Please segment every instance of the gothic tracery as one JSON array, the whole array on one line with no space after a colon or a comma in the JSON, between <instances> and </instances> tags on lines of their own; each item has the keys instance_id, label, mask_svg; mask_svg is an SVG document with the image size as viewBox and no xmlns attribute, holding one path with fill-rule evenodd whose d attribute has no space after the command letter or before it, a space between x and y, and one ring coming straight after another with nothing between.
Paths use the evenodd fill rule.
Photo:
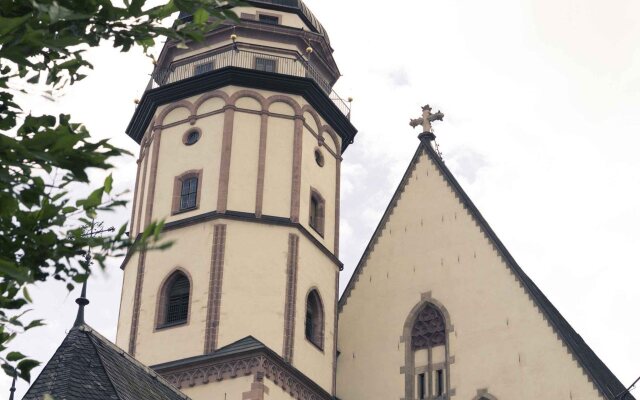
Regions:
<instances>
[{"instance_id":1,"label":"gothic tracery","mask_svg":"<svg viewBox=\"0 0 640 400\"><path fill-rule=\"evenodd\" d=\"M442 314L432 304L426 304L419 313L413 325L411 336L413 350L425 349L445 344L445 323Z\"/></svg>"}]
</instances>

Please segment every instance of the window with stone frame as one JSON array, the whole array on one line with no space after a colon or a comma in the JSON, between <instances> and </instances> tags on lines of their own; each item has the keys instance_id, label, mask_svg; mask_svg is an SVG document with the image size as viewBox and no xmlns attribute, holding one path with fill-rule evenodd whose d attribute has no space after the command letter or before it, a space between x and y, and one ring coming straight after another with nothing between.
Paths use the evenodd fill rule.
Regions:
<instances>
[{"instance_id":1,"label":"window with stone frame","mask_svg":"<svg viewBox=\"0 0 640 400\"><path fill-rule=\"evenodd\" d=\"M176 271L168 278L161 290L158 312L159 314L157 318L158 328L178 325L187 323L189 314L190 288L191 286L189 278L181 271Z\"/></svg>"},{"instance_id":2,"label":"window with stone frame","mask_svg":"<svg viewBox=\"0 0 640 400\"><path fill-rule=\"evenodd\" d=\"M307 297L306 304L305 329L305 337L313 344L317 347L322 350L324 342L324 312L320 296L317 290L315 289L310 291Z\"/></svg>"},{"instance_id":3,"label":"window with stone frame","mask_svg":"<svg viewBox=\"0 0 640 400\"><path fill-rule=\"evenodd\" d=\"M446 323L443 313L431 303L425 303L419 310L411 327L410 336L410 350L414 365L417 370L425 371L427 373L416 375L416 384L418 395L422 395L429 399L442 400L449 399L447 388L448 359L446 347L447 337ZM416 365L418 357L422 363L426 361L425 365Z\"/></svg>"},{"instance_id":4,"label":"window with stone frame","mask_svg":"<svg viewBox=\"0 0 640 400\"><path fill-rule=\"evenodd\" d=\"M324 236L325 205L324 199L317 190L311 189L310 199L309 220L309 224L320 236Z\"/></svg>"},{"instance_id":5,"label":"window with stone frame","mask_svg":"<svg viewBox=\"0 0 640 400\"><path fill-rule=\"evenodd\" d=\"M174 189L172 209L172 214L193 210L198 208L199 204L202 175L202 170L191 170L175 178L174 185Z\"/></svg>"}]
</instances>

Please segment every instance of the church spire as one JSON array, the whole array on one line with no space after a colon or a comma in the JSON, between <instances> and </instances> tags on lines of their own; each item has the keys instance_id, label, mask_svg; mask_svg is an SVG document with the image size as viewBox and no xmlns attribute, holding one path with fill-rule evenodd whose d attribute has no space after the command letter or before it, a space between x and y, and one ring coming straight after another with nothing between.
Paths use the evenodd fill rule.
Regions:
<instances>
[{"instance_id":1,"label":"church spire","mask_svg":"<svg viewBox=\"0 0 640 400\"><path fill-rule=\"evenodd\" d=\"M10 389L10 395L9 400L14 400L14 394L16 390L17 371L17 369L14 369L14 374L12 382L12 385Z\"/></svg>"},{"instance_id":2,"label":"church spire","mask_svg":"<svg viewBox=\"0 0 640 400\"><path fill-rule=\"evenodd\" d=\"M77 327L84 324L84 307L89 304L89 300L86 297L86 293L88 276L82 286L81 294L79 298L77 298L75 302L79 305L78 309L76 319L73 326Z\"/></svg>"}]
</instances>

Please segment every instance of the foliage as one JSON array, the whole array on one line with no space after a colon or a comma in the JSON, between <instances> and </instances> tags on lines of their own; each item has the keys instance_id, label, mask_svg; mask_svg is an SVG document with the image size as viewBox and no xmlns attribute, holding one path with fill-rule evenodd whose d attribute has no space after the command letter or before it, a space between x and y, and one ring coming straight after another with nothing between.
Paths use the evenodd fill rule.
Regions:
<instances>
[{"instance_id":1,"label":"foliage","mask_svg":"<svg viewBox=\"0 0 640 400\"><path fill-rule=\"evenodd\" d=\"M24 115L19 99L21 94L31 94L44 86L49 93L63 90L67 86L83 79L92 66L85 56L85 51L106 42L125 53L138 45L147 53L160 37L185 43L201 40L206 32L223 19L237 19L230 7L239 4L239 0L173 0L151 7L146 0L123 0L121 7L107 0L0 0L0 362L6 373L12 376L16 373L23 379L30 381L30 372L39 362L8 348L11 340L18 334L44 324L41 320L26 321L24 316L31 301L28 286L51 278L64 282L69 290L87 278L90 268L86 251L103 269L107 257L146 246L159 246L156 240L162 228L162 223L152 223L135 242L125 234L125 226L114 232L99 236L87 235L85 229L100 211L111 211L126 204L112 193L113 179L110 175L86 197L73 201L76 191L88 187L90 171L107 171L112 168L111 159L128 153L113 146L107 140L93 141L83 124L71 122L71 115ZM179 11L191 14L190 22L165 26L163 22Z\"/></svg>"}]
</instances>

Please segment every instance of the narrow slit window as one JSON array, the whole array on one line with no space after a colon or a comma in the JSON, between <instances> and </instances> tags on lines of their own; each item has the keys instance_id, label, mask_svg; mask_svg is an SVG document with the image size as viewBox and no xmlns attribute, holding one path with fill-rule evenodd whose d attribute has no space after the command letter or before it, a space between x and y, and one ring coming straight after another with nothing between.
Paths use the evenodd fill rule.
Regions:
<instances>
[{"instance_id":1,"label":"narrow slit window","mask_svg":"<svg viewBox=\"0 0 640 400\"><path fill-rule=\"evenodd\" d=\"M182 181L181 193L180 200L180 210L186 210L191 209L196 207L197 194L198 186L198 177L191 177Z\"/></svg>"},{"instance_id":2,"label":"narrow slit window","mask_svg":"<svg viewBox=\"0 0 640 400\"><path fill-rule=\"evenodd\" d=\"M421 399L426 399L426 383L425 381L426 377L424 373L422 373L418 375L418 383L417 381L418 387L418 399L423 400Z\"/></svg>"},{"instance_id":3,"label":"narrow slit window","mask_svg":"<svg viewBox=\"0 0 640 400\"><path fill-rule=\"evenodd\" d=\"M255 65L256 65L255 69L260 71L269 72L276 72L276 61L271 59L257 57L255 61Z\"/></svg>"},{"instance_id":4,"label":"narrow slit window","mask_svg":"<svg viewBox=\"0 0 640 400\"><path fill-rule=\"evenodd\" d=\"M310 200L309 220L309 224L320 236L324 236L324 211L325 207L324 200L320 195L320 194L312 190Z\"/></svg>"},{"instance_id":5,"label":"narrow slit window","mask_svg":"<svg viewBox=\"0 0 640 400\"><path fill-rule=\"evenodd\" d=\"M307 297L306 305L305 328L305 337L312 343L321 350L323 349L324 327L324 314L321 300L317 290L312 290Z\"/></svg>"},{"instance_id":6,"label":"narrow slit window","mask_svg":"<svg viewBox=\"0 0 640 400\"><path fill-rule=\"evenodd\" d=\"M436 396L440 397L444 395L444 373L443 369L439 369L435 371L435 382Z\"/></svg>"}]
</instances>

